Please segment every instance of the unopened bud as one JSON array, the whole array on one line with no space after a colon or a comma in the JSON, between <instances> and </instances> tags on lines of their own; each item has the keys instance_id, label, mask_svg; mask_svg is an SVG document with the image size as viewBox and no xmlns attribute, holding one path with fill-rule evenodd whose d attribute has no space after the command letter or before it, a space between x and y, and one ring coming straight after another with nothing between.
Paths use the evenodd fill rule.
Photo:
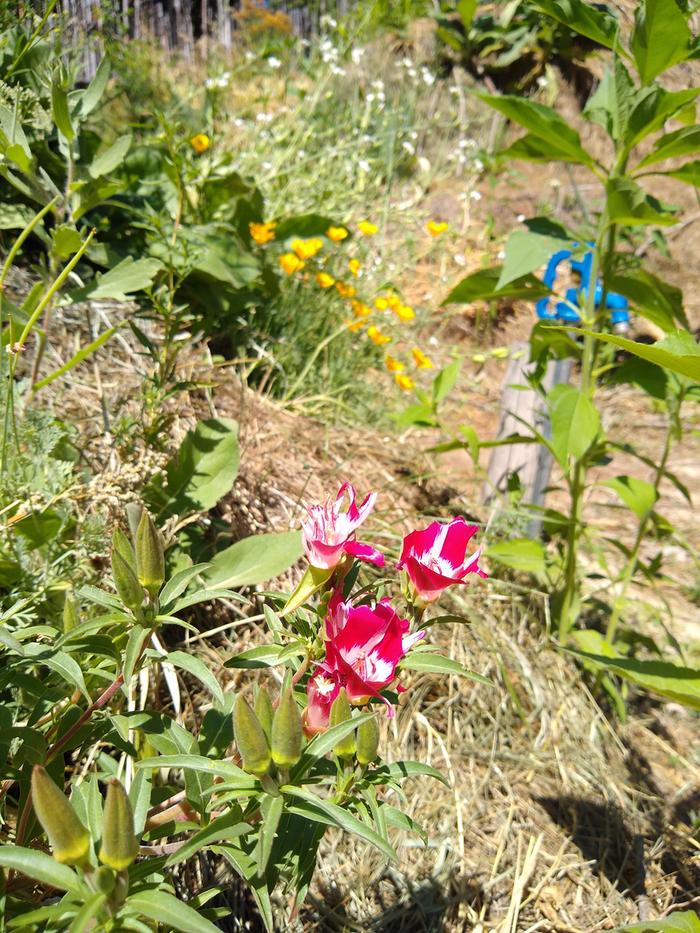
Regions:
<instances>
[{"instance_id":1,"label":"unopened bud","mask_svg":"<svg viewBox=\"0 0 700 933\"><path fill-rule=\"evenodd\" d=\"M137 536L137 531L144 509L140 502L131 502L126 505L125 510L127 521L133 542L135 541Z\"/></svg>"},{"instance_id":2,"label":"unopened bud","mask_svg":"<svg viewBox=\"0 0 700 933\"><path fill-rule=\"evenodd\" d=\"M79 615L77 603L70 589L66 594L64 604L62 617L64 634L66 634L76 627L79 623Z\"/></svg>"},{"instance_id":3,"label":"unopened bud","mask_svg":"<svg viewBox=\"0 0 700 933\"><path fill-rule=\"evenodd\" d=\"M120 598L127 607L133 610L139 609L143 603L144 595L144 589L130 565L119 550L113 548L111 554L111 564L113 581Z\"/></svg>"},{"instance_id":4,"label":"unopened bud","mask_svg":"<svg viewBox=\"0 0 700 933\"><path fill-rule=\"evenodd\" d=\"M266 735L256 715L242 695L238 695L234 706L233 719L235 740L241 757L244 770L259 777L266 774L269 769L271 759L270 748Z\"/></svg>"},{"instance_id":5,"label":"unopened bud","mask_svg":"<svg viewBox=\"0 0 700 933\"><path fill-rule=\"evenodd\" d=\"M132 543L124 532L119 528L115 528L112 537L112 545L113 549L119 552L124 559L130 566L135 575L136 573L136 563L135 552Z\"/></svg>"},{"instance_id":6,"label":"unopened bud","mask_svg":"<svg viewBox=\"0 0 700 933\"><path fill-rule=\"evenodd\" d=\"M379 728L376 717L363 719L358 727L357 732L357 740L356 757L359 764L363 765L367 765L376 759L379 742Z\"/></svg>"},{"instance_id":7,"label":"unopened bud","mask_svg":"<svg viewBox=\"0 0 700 933\"><path fill-rule=\"evenodd\" d=\"M157 595L164 581L165 573L164 550L160 534L148 512L144 509L137 529L135 550L138 575L138 580L153 598Z\"/></svg>"},{"instance_id":8,"label":"unopened bud","mask_svg":"<svg viewBox=\"0 0 700 933\"><path fill-rule=\"evenodd\" d=\"M331 727L347 721L351 718L351 709L345 688L341 688L339 693L332 705L329 718L329 724ZM334 753L339 757L351 757L355 754L356 746L355 732L353 731L334 746Z\"/></svg>"},{"instance_id":9,"label":"unopened bud","mask_svg":"<svg viewBox=\"0 0 700 933\"><path fill-rule=\"evenodd\" d=\"M98 857L103 864L119 872L123 871L133 863L139 853L139 845L135 835L133 811L126 791L118 780L112 779L108 785L103 817L101 848Z\"/></svg>"},{"instance_id":10,"label":"unopened bud","mask_svg":"<svg viewBox=\"0 0 700 933\"><path fill-rule=\"evenodd\" d=\"M273 709L271 700L268 691L263 688L258 690L255 702L255 713L269 742L271 738L273 714Z\"/></svg>"},{"instance_id":11,"label":"unopened bud","mask_svg":"<svg viewBox=\"0 0 700 933\"><path fill-rule=\"evenodd\" d=\"M271 737L272 759L277 766L287 768L297 763L301 756L303 734L301 715L291 687L282 692L273 720Z\"/></svg>"},{"instance_id":12,"label":"unopened bud","mask_svg":"<svg viewBox=\"0 0 700 933\"><path fill-rule=\"evenodd\" d=\"M98 868L94 875L94 882L97 890L106 895L111 894L115 887L116 880L114 872L108 867L103 865Z\"/></svg>"},{"instance_id":13,"label":"unopened bud","mask_svg":"<svg viewBox=\"0 0 700 933\"><path fill-rule=\"evenodd\" d=\"M90 845L90 834L81 822L68 799L42 766L35 765L32 772L31 785L33 805L38 820L48 837L53 856L58 862L70 865L80 864L86 860Z\"/></svg>"}]
</instances>

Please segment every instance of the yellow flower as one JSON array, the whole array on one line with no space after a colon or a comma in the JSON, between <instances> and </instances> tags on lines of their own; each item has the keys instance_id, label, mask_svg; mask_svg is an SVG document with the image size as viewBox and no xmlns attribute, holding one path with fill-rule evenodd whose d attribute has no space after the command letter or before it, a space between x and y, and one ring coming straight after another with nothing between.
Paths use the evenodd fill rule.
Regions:
<instances>
[{"instance_id":1,"label":"yellow flower","mask_svg":"<svg viewBox=\"0 0 700 933\"><path fill-rule=\"evenodd\" d=\"M285 253L279 257L279 263L283 270L287 275L291 275L296 272L304 268L305 263L293 253Z\"/></svg>"},{"instance_id":2,"label":"yellow flower","mask_svg":"<svg viewBox=\"0 0 700 933\"><path fill-rule=\"evenodd\" d=\"M348 237L349 233L347 229L343 227L338 227L330 226L326 232L326 236L330 239L337 242L343 240Z\"/></svg>"},{"instance_id":3,"label":"yellow flower","mask_svg":"<svg viewBox=\"0 0 700 933\"><path fill-rule=\"evenodd\" d=\"M196 153L200 155L207 151L210 146L210 139L206 133L198 133L190 139L190 144Z\"/></svg>"},{"instance_id":4,"label":"yellow flower","mask_svg":"<svg viewBox=\"0 0 700 933\"><path fill-rule=\"evenodd\" d=\"M359 260L355 258L349 260L348 265L348 269L356 278L359 274L361 269L361 264Z\"/></svg>"},{"instance_id":5,"label":"yellow flower","mask_svg":"<svg viewBox=\"0 0 700 933\"><path fill-rule=\"evenodd\" d=\"M353 298L356 293L356 289L352 286L345 283L341 281L337 281L335 284L336 289L343 298Z\"/></svg>"},{"instance_id":6,"label":"yellow flower","mask_svg":"<svg viewBox=\"0 0 700 933\"><path fill-rule=\"evenodd\" d=\"M359 300L353 299L351 302L351 306L356 317L369 317L372 313L372 308Z\"/></svg>"},{"instance_id":7,"label":"yellow flower","mask_svg":"<svg viewBox=\"0 0 700 933\"><path fill-rule=\"evenodd\" d=\"M352 332L356 332L360 330L365 324L367 322L363 319L352 321L346 321L347 328Z\"/></svg>"},{"instance_id":8,"label":"yellow flower","mask_svg":"<svg viewBox=\"0 0 700 933\"><path fill-rule=\"evenodd\" d=\"M406 305L401 304L396 308L394 310L397 316L401 321L407 321L411 320L415 318L415 312L413 308Z\"/></svg>"},{"instance_id":9,"label":"yellow flower","mask_svg":"<svg viewBox=\"0 0 700 933\"><path fill-rule=\"evenodd\" d=\"M389 306L388 300L384 296L380 296L376 298L374 303L377 310L383 311L387 309Z\"/></svg>"},{"instance_id":10,"label":"yellow flower","mask_svg":"<svg viewBox=\"0 0 700 933\"><path fill-rule=\"evenodd\" d=\"M422 369L430 369L433 365L431 359L418 348L414 347L412 350L412 356L416 366Z\"/></svg>"},{"instance_id":11,"label":"yellow flower","mask_svg":"<svg viewBox=\"0 0 700 933\"><path fill-rule=\"evenodd\" d=\"M400 373L395 373L395 379L396 383L402 391L409 391L413 389L415 385L414 380L410 376Z\"/></svg>"},{"instance_id":12,"label":"yellow flower","mask_svg":"<svg viewBox=\"0 0 700 933\"><path fill-rule=\"evenodd\" d=\"M380 329L374 325L372 325L367 329L367 334L371 341L378 346L380 346L391 342L391 338L388 336L382 333Z\"/></svg>"},{"instance_id":13,"label":"yellow flower","mask_svg":"<svg viewBox=\"0 0 700 933\"><path fill-rule=\"evenodd\" d=\"M431 236L436 237L448 230L449 226L446 222L439 222L431 220L427 223L426 228L428 232Z\"/></svg>"},{"instance_id":14,"label":"yellow flower","mask_svg":"<svg viewBox=\"0 0 700 933\"><path fill-rule=\"evenodd\" d=\"M398 373L402 372L405 368L405 365L400 361L388 354L385 358L384 363L386 368L389 372Z\"/></svg>"},{"instance_id":15,"label":"yellow flower","mask_svg":"<svg viewBox=\"0 0 700 933\"><path fill-rule=\"evenodd\" d=\"M305 239L307 240L294 239L291 244L291 248L299 259L304 260L311 258L317 254L323 247L323 241L319 238Z\"/></svg>"},{"instance_id":16,"label":"yellow flower","mask_svg":"<svg viewBox=\"0 0 700 933\"><path fill-rule=\"evenodd\" d=\"M316 280L318 285L322 288L328 288L332 287L335 283L335 279L329 274L325 272L317 272L316 275Z\"/></svg>"},{"instance_id":17,"label":"yellow flower","mask_svg":"<svg viewBox=\"0 0 700 933\"><path fill-rule=\"evenodd\" d=\"M249 229L252 239L259 245L263 245L275 238L274 228L276 227L276 222L260 223L250 222Z\"/></svg>"},{"instance_id":18,"label":"yellow flower","mask_svg":"<svg viewBox=\"0 0 700 933\"><path fill-rule=\"evenodd\" d=\"M397 312L400 307L402 306L402 302L399 296L395 294L389 294L386 299L388 307Z\"/></svg>"},{"instance_id":19,"label":"yellow flower","mask_svg":"<svg viewBox=\"0 0 700 933\"><path fill-rule=\"evenodd\" d=\"M378 231L378 226L371 222L367 220L362 220L358 225L358 229L363 235L367 236L371 236L375 235Z\"/></svg>"}]
</instances>

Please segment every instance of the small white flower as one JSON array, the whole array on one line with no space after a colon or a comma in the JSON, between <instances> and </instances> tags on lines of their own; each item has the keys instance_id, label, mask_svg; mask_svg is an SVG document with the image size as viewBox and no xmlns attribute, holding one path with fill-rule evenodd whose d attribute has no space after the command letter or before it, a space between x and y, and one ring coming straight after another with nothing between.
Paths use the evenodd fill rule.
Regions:
<instances>
[{"instance_id":1,"label":"small white flower","mask_svg":"<svg viewBox=\"0 0 700 933\"><path fill-rule=\"evenodd\" d=\"M544 88L548 86L548 80L546 76L542 75L535 80L539 88Z\"/></svg>"},{"instance_id":2,"label":"small white flower","mask_svg":"<svg viewBox=\"0 0 700 933\"><path fill-rule=\"evenodd\" d=\"M273 119L273 114L265 112L261 112L256 115L256 121L260 123L270 123Z\"/></svg>"},{"instance_id":3,"label":"small white flower","mask_svg":"<svg viewBox=\"0 0 700 933\"><path fill-rule=\"evenodd\" d=\"M424 82L427 86L432 86L435 81L435 77L426 66L421 69L421 75Z\"/></svg>"},{"instance_id":4,"label":"small white flower","mask_svg":"<svg viewBox=\"0 0 700 933\"><path fill-rule=\"evenodd\" d=\"M454 86L450 86L449 91L450 94L457 95L461 92L458 86L452 85Z\"/></svg>"},{"instance_id":5,"label":"small white flower","mask_svg":"<svg viewBox=\"0 0 700 933\"><path fill-rule=\"evenodd\" d=\"M274 56L268 56L267 63L270 68L275 70L280 68L282 64L281 60L280 60Z\"/></svg>"},{"instance_id":6,"label":"small white flower","mask_svg":"<svg viewBox=\"0 0 700 933\"><path fill-rule=\"evenodd\" d=\"M517 215L517 220L519 223L523 223L524 222L526 218L524 214L521 214Z\"/></svg>"},{"instance_id":7,"label":"small white flower","mask_svg":"<svg viewBox=\"0 0 700 933\"><path fill-rule=\"evenodd\" d=\"M430 336L428 339L428 343L429 345L434 347L439 346L439 342L438 338L434 336Z\"/></svg>"},{"instance_id":8,"label":"small white flower","mask_svg":"<svg viewBox=\"0 0 700 933\"><path fill-rule=\"evenodd\" d=\"M255 55L252 51L248 50L247 52L246 50L245 57L248 62L255 60L256 56Z\"/></svg>"},{"instance_id":9,"label":"small white flower","mask_svg":"<svg viewBox=\"0 0 700 933\"><path fill-rule=\"evenodd\" d=\"M377 79L371 83L371 86L377 90L382 91L383 91L384 87L384 83L382 79Z\"/></svg>"},{"instance_id":10,"label":"small white flower","mask_svg":"<svg viewBox=\"0 0 700 933\"><path fill-rule=\"evenodd\" d=\"M408 141L403 141L402 148L411 155L415 155L415 147Z\"/></svg>"},{"instance_id":11,"label":"small white flower","mask_svg":"<svg viewBox=\"0 0 700 933\"><path fill-rule=\"evenodd\" d=\"M501 260L505 259L505 255L506 255L504 250L500 250L497 254L497 259Z\"/></svg>"},{"instance_id":12,"label":"small white flower","mask_svg":"<svg viewBox=\"0 0 700 933\"><path fill-rule=\"evenodd\" d=\"M477 172L483 172L484 168L484 164L481 159L476 158L474 161L474 167Z\"/></svg>"},{"instance_id":13,"label":"small white flower","mask_svg":"<svg viewBox=\"0 0 700 933\"><path fill-rule=\"evenodd\" d=\"M475 201L479 201L483 198L482 197L481 193L477 191L471 191L469 195L470 198Z\"/></svg>"},{"instance_id":14,"label":"small white flower","mask_svg":"<svg viewBox=\"0 0 700 933\"><path fill-rule=\"evenodd\" d=\"M358 166L361 171L368 173L371 169L370 163L364 159L359 159L358 162Z\"/></svg>"},{"instance_id":15,"label":"small white flower","mask_svg":"<svg viewBox=\"0 0 700 933\"><path fill-rule=\"evenodd\" d=\"M264 170L268 170L272 168L272 163L268 161L262 161L261 166Z\"/></svg>"},{"instance_id":16,"label":"small white flower","mask_svg":"<svg viewBox=\"0 0 700 933\"><path fill-rule=\"evenodd\" d=\"M462 254L455 254L453 257L454 263L461 267L466 266L466 257Z\"/></svg>"},{"instance_id":17,"label":"small white flower","mask_svg":"<svg viewBox=\"0 0 700 933\"><path fill-rule=\"evenodd\" d=\"M331 67L331 74L338 76L345 76L346 72L342 67L333 64Z\"/></svg>"},{"instance_id":18,"label":"small white flower","mask_svg":"<svg viewBox=\"0 0 700 933\"><path fill-rule=\"evenodd\" d=\"M365 53L365 48L356 47L351 50L351 58L354 65L359 65L363 56Z\"/></svg>"}]
</instances>

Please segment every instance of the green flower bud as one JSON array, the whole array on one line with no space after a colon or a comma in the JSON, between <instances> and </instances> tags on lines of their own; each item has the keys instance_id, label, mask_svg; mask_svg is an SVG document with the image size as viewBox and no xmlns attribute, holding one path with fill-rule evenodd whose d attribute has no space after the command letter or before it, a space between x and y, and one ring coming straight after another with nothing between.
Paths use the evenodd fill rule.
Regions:
<instances>
[{"instance_id":1,"label":"green flower bud","mask_svg":"<svg viewBox=\"0 0 700 933\"><path fill-rule=\"evenodd\" d=\"M114 872L106 866L100 866L94 874L94 882L97 890L106 895L111 894L115 887L116 878Z\"/></svg>"},{"instance_id":2,"label":"green flower bud","mask_svg":"<svg viewBox=\"0 0 700 933\"><path fill-rule=\"evenodd\" d=\"M259 777L268 773L271 759L270 750L267 738L259 720L243 696L239 695L236 700L233 713L234 735L244 770Z\"/></svg>"},{"instance_id":3,"label":"green flower bud","mask_svg":"<svg viewBox=\"0 0 700 933\"><path fill-rule=\"evenodd\" d=\"M255 702L255 713L269 742L271 738L273 711L272 703L268 691L262 688L258 690Z\"/></svg>"},{"instance_id":4,"label":"green flower bud","mask_svg":"<svg viewBox=\"0 0 700 933\"><path fill-rule=\"evenodd\" d=\"M367 765L376 759L379 742L379 728L376 717L371 717L360 723L357 730L357 740L356 757L359 764L363 765Z\"/></svg>"},{"instance_id":5,"label":"green flower bud","mask_svg":"<svg viewBox=\"0 0 700 933\"><path fill-rule=\"evenodd\" d=\"M31 787L34 810L41 826L47 834L54 859L59 862L70 865L80 864L86 860L90 845L90 836L88 831L80 821L68 799L42 766L35 765L32 772Z\"/></svg>"},{"instance_id":6,"label":"green flower bud","mask_svg":"<svg viewBox=\"0 0 700 933\"><path fill-rule=\"evenodd\" d=\"M103 864L119 872L125 870L137 857L139 850L139 843L135 836L133 811L126 791L118 780L112 779L108 785L103 817L101 848L98 857Z\"/></svg>"},{"instance_id":7,"label":"green flower bud","mask_svg":"<svg viewBox=\"0 0 700 933\"><path fill-rule=\"evenodd\" d=\"M133 545L125 533L119 528L115 528L112 537L112 548L120 553L123 558L130 566L135 576L136 574L136 559Z\"/></svg>"},{"instance_id":8,"label":"green flower bud","mask_svg":"<svg viewBox=\"0 0 700 933\"><path fill-rule=\"evenodd\" d=\"M331 727L347 721L351 718L351 709L345 688L341 688L339 693L332 705L329 718L329 724ZM340 758L351 757L355 754L356 746L355 732L353 731L347 736L335 745L333 751Z\"/></svg>"},{"instance_id":9,"label":"green flower bud","mask_svg":"<svg viewBox=\"0 0 700 933\"><path fill-rule=\"evenodd\" d=\"M137 530L144 510L142 504L139 502L131 502L126 505L125 510L128 525L132 540L135 541L137 536Z\"/></svg>"},{"instance_id":10,"label":"green flower bud","mask_svg":"<svg viewBox=\"0 0 700 933\"><path fill-rule=\"evenodd\" d=\"M79 613L77 603L73 595L72 590L68 590L65 597L62 617L64 634L66 634L76 627L79 623Z\"/></svg>"},{"instance_id":11,"label":"green flower bud","mask_svg":"<svg viewBox=\"0 0 700 933\"><path fill-rule=\"evenodd\" d=\"M118 594L125 605L135 611L141 607L144 597L144 589L130 565L119 550L113 548L111 554L111 565L114 584Z\"/></svg>"},{"instance_id":12,"label":"green flower bud","mask_svg":"<svg viewBox=\"0 0 700 933\"><path fill-rule=\"evenodd\" d=\"M282 692L276 712L273 719L271 737L272 759L277 766L287 768L297 763L301 756L303 735L301 715L292 690L288 688Z\"/></svg>"},{"instance_id":13,"label":"green flower bud","mask_svg":"<svg viewBox=\"0 0 700 933\"><path fill-rule=\"evenodd\" d=\"M160 534L148 512L144 510L139 523L136 536L136 549L135 547L138 580L153 598L158 594L165 578L164 548Z\"/></svg>"}]
</instances>

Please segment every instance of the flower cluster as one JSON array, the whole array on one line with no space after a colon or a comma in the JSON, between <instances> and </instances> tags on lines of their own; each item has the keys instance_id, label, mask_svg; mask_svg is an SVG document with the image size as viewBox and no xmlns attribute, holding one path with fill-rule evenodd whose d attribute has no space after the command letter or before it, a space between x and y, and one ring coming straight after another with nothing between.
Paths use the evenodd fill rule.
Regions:
<instances>
[{"instance_id":1,"label":"flower cluster","mask_svg":"<svg viewBox=\"0 0 700 933\"><path fill-rule=\"evenodd\" d=\"M310 506L301 527L304 550L311 567L326 574L327 607L323 626L321 654L307 683L307 705L303 718L305 731L311 735L328 728L331 710L342 689L352 705L363 706L375 699L386 704L389 716L393 715L392 704L382 691L392 688L402 690L397 681L397 666L426 635L423 629L411 632L411 622L399 613L387 596L373 602L344 593L344 585L354 558L383 568L386 559L377 549L356 539L356 532L375 506L377 495L371 492L358 504L354 487L345 481L333 501ZM400 559L396 568L404 573L403 590L407 598L407 610L417 625L427 605L435 601L447 587L465 583L469 574L486 576L479 566L480 549L467 556L468 544L478 529L460 517L448 523L434 522L425 529L411 532L404 538Z\"/></svg>"}]
</instances>

